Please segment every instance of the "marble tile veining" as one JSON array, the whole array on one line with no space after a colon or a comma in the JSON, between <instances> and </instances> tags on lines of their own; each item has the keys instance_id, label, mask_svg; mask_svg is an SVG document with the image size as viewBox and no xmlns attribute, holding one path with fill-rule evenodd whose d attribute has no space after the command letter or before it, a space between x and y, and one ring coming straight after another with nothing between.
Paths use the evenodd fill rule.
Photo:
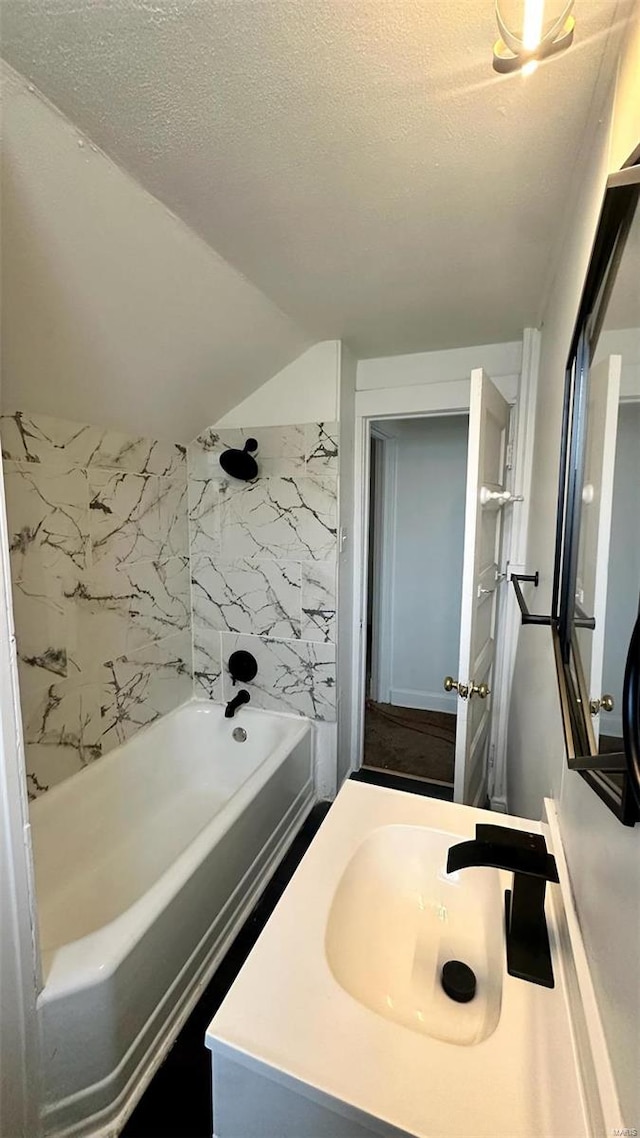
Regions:
<instances>
[{"instance_id":1,"label":"marble tile veining","mask_svg":"<svg viewBox=\"0 0 640 1138\"><path fill-rule=\"evenodd\" d=\"M190 479L188 487L189 507L189 527L191 556L202 554L212 557L219 556L221 547L221 496L220 483L215 480Z\"/></svg>"},{"instance_id":2,"label":"marble tile veining","mask_svg":"<svg viewBox=\"0 0 640 1138\"><path fill-rule=\"evenodd\" d=\"M40 794L128 738L193 694L218 701L230 697L222 667L234 647L248 647L258 658L259 674L251 688L253 705L330 720L335 718L335 661L338 434L334 423L295 424L278 427L209 428L187 448L89 425L17 412L0 418L11 540L11 559L30 794ZM248 484L227 477L218 457L226 447L242 447L249 436L258 440L259 479Z\"/></svg>"},{"instance_id":3,"label":"marble tile veining","mask_svg":"<svg viewBox=\"0 0 640 1138\"><path fill-rule=\"evenodd\" d=\"M34 570L57 574L82 569L86 566L89 534L87 512L88 492L86 474L80 469L51 469L19 463L7 463L5 469L5 482L9 531L9 546L14 580L28 577Z\"/></svg>"},{"instance_id":4,"label":"marble tile veining","mask_svg":"<svg viewBox=\"0 0 640 1138\"><path fill-rule=\"evenodd\" d=\"M41 415L34 416L20 411L0 416L0 434L2 445L2 452L4 460L21 461L53 467L68 468L72 466L88 467L91 456L99 444L100 430L89 425Z\"/></svg>"},{"instance_id":5,"label":"marble tile veining","mask_svg":"<svg viewBox=\"0 0 640 1138\"><path fill-rule=\"evenodd\" d=\"M162 478L158 480L159 535L158 542L157 559L178 555L182 556L188 553L189 540L188 523L188 491L186 477L182 473L172 478Z\"/></svg>"},{"instance_id":6,"label":"marble tile veining","mask_svg":"<svg viewBox=\"0 0 640 1138\"><path fill-rule=\"evenodd\" d=\"M252 705L268 710L284 710L317 719L331 721L336 717L336 658L334 645L301 641L268 639L255 636L221 633L223 669L231 653L239 648L252 652L258 664L258 674L252 683L244 685L250 692ZM223 670L224 700L230 699L234 693L228 674Z\"/></svg>"},{"instance_id":7,"label":"marble tile veining","mask_svg":"<svg viewBox=\"0 0 640 1138\"><path fill-rule=\"evenodd\" d=\"M174 632L187 630L190 626L190 600L189 561L187 557L176 556L166 559L129 565L123 571L132 586L133 599L130 608L130 620L140 639L146 641L161 639Z\"/></svg>"},{"instance_id":8,"label":"marble tile veining","mask_svg":"<svg viewBox=\"0 0 640 1138\"><path fill-rule=\"evenodd\" d=\"M75 673L88 678L101 677L103 664L130 649L145 643L136 637L136 629L131 617L131 610L138 598L135 586L125 572L107 561L101 561L65 591L68 615L67 652ZM68 641L73 633L72 643Z\"/></svg>"},{"instance_id":9,"label":"marble tile veining","mask_svg":"<svg viewBox=\"0 0 640 1138\"><path fill-rule=\"evenodd\" d=\"M201 626L220 631L250 632L277 637L299 637L301 617L301 571L299 563L273 560L256 562L246 560L224 561L197 554L192 556L192 594L194 618Z\"/></svg>"},{"instance_id":10,"label":"marble tile veining","mask_svg":"<svg viewBox=\"0 0 640 1138\"><path fill-rule=\"evenodd\" d=\"M333 643L336 638L336 617L337 597L335 560L324 562L306 562L302 564L302 616L301 637L306 640Z\"/></svg>"},{"instance_id":11,"label":"marble tile veining","mask_svg":"<svg viewBox=\"0 0 640 1138\"><path fill-rule=\"evenodd\" d=\"M149 474L166 477L173 476L186 471L186 448L177 444L126 435L115 431L102 432L98 444L89 459L88 465L143 474Z\"/></svg>"},{"instance_id":12,"label":"marble tile veining","mask_svg":"<svg viewBox=\"0 0 640 1138\"><path fill-rule=\"evenodd\" d=\"M149 644L143 648L120 657L105 665L105 693L102 708L102 746L104 752L124 742L140 729L148 725L190 697L192 690L191 635L186 631Z\"/></svg>"},{"instance_id":13,"label":"marble tile veining","mask_svg":"<svg viewBox=\"0 0 640 1138\"><path fill-rule=\"evenodd\" d=\"M83 675L90 675L101 669L104 663L173 633L187 629L190 624L189 573L187 557L174 557L157 561L132 562L116 566L102 562L75 587L68 600L74 602L78 631L76 647L70 653Z\"/></svg>"},{"instance_id":14,"label":"marble tile veining","mask_svg":"<svg viewBox=\"0 0 640 1138\"><path fill-rule=\"evenodd\" d=\"M193 631L193 669L194 693L195 697L216 701L222 701L222 678L221 645L220 633L200 626L194 618Z\"/></svg>"},{"instance_id":15,"label":"marble tile veining","mask_svg":"<svg viewBox=\"0 0 640 1138\"><path fill-rule=\"evenodd\" d=\"M101 700L104 689L98 684L83 684L67 678L42 686L34 686L25 690L21 686L21 698L29 789L31 796L36 795L100 757L102 750Z\"/></svg>"},{"instance_id":16,"label":"marble tile veining","mask_svg":"<svg viewBox=\"0 0 640 1138\"><path fill-rule=\"evenodd\" d=\"M165 476L173 475L186 468L186 448L181 445L127 434L86 424L40 415L32 415L18 411L0 416L0 435L4 460L24 461L49 466L101 467L142 474L146 473Z\"/></svg>"},{"instance_id":17,"label":"marble tile veining","mask_svg":"<svg viewBox=\"0 0 640 1138\"><path fill-rule=\"evenodd\" d=\"M12 588L30 795L37 795L83 768L90 761L191 694L191 626L186 451L184 447L48 417L17 413L0 418L11 554Z\"/></svg>"},{"instance_id":18,"label":"marble tile veining","mask_svg":"<svg viewBox=\"0 0 640 1138\"><path fill-rule=\"evenodd\" d=\"M117 564L130 561L153 559L159 549L160 538L159 478L152 476L101 471L89 471L89 520L92 554L94 564L105 558Z\"/></svg>"},{"instance_id":19,"label":"marble tile veining","mask_svg":"<svg viewBox=\"0 0 640 1138\"><path fill-rule=\"evenodd\" d=\"M224 449L235 449L243 447L245 439L241 430L236 428L222 428L210 427L199 435L187 448L187 462L189 479L204 480L227 481L227 476L220 466L219 458Z\"/></svg>"},{"instance_id":20,"label":"marble tile veining","mask_svg":"<svg viewBox=\"0 0 640 1138\"><path fill-rule=\"evenodd\" d=\"M337 474L338 468L338 423L313 423L305 425L305 447L306 469L307 473L330 474Z\"/></svg>"},{"instance_id":21,"label":"marble tile veining","mask_svg":"<svg viewBox=\"0 0 640 1138\"><path fill-rule=\"evenodd\" d=\"M330 479L295 478L291 476L274 476L261 479L247 486L242 493L236 493L225 499L222 508L222 553L225 560L239 557L289 559L324 559L333 556L336 545L337 509L335 481Z\"/></svg>"},{"instance_id":22,"label":"marble tile veining","mask_svg":"<svg viewBox=\"0 0 640 1138\"><path fill-rule=\"evenodd\" d=\"M46 585L35 591L26 590L22 582L14 581L12 587L14 625L20 631L17 635L17 650L22 686L29 686L32 682L41 685L50 681L55 677L62 678L68 674L69 620L68 605L65 598L63 580L50 577Z\"/></svg>"},{"instance_id":23,"label":"marble tile veining","mask_svg":"<svg viewBox=\"0 0 640 1138\"><path fill-rule=\"evenodd\" d=\"M290 711L322 719L335 718L335 675L338 431L336 423L310 423L271 427L209 428L188 449L192 607L194 635L194 690L197 695L218 693L214 698L231 698L227 679L220 680L220 643L223 663L236 645L249 648L259 658L260 674L251 688L255 706ZM257 439L259 478L247 484L225 476L219 461L223 449L242 447L249 436Z\"/></svg>"},{"instance_id":24,"label":"marble tile veining","mask_svg":"<svg viewBox=\"0 0 640 1138\"><path fill-rule=\"evenodd\" d=\"M258 449L255 455L261 477L273 475L289 475L300 476L304 474L305 466L305 430L301 424L279 427L251 427L243 428L243 438L254 437L258 443Z\"/></svg>"}]
</instances>

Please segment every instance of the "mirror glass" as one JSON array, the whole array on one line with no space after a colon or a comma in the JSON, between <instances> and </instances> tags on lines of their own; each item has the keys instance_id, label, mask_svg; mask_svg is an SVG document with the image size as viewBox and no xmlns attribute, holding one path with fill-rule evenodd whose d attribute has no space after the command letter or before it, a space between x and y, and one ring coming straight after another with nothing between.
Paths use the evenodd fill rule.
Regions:
<instances>
[{"instance_id":1,"label":"mirror glass","mask_svg":"<svg viewBox=\"0 0 640 1138\"><path fill-rule=\"evenodd\" d=\"M569 762L582 757L594 760L583 776L625 823L637 820L637 808L628 786L623 729L623 684L631 634L638 615L640 600L640 213L637 184L607 190L567 370L564 433L565 446L559 503L562 526L556 560L557 583L555 616L557 623L559 675Z\"/></svg>"},{"instance_id":2,"label":"mirror glass","mask_svg":"<svg viewBox=\"0 0 640 1138\"><path fill-rule=\"evenodd\" d=\"M623 752L622 695L629 634L637 615L640 586L640 211L637 206L604 313L589 372L587 425L582 497L582 512L575 597L577 613L594 613L596 630L576 627L576 637L591 701L600 700L600 708L593 714L594 703L590 708L596 745L600 753Z\"/></svg>"}]
</instances>

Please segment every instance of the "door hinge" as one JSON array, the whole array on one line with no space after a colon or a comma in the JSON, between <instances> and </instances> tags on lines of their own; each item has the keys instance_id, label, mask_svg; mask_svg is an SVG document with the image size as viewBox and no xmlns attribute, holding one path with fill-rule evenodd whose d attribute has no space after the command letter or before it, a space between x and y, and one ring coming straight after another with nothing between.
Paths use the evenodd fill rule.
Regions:
<instances>
[{"instance_id":1,"label":"door hinge","mask_svg":"<svg viewBox=\"0 0 640 1138\"><path fill-rule=\"evenodd\" d=\"M513 443L508 443L506 450L506 454L505 465L506 469L511 470L513 467Z\"/></svg>"},{"instance_id":2,"label":"door hinge","mask_svg":"<svg viewBox=\"0 0 640 1138\"><path fill-rule=\"evenodd\" d=\"M495 744L491 744L489 751L488 762L488 770L491 771L493 770L495 762Z\"/></svg>"}]
</instances>

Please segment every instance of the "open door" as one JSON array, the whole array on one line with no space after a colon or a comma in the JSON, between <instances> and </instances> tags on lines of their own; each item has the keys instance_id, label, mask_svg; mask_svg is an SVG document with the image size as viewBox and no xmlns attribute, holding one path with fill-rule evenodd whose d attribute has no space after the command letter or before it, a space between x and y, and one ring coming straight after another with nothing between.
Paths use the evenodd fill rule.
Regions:
<instances>
[{"instance_id":1,"label":"open door","mask_svg":"<svg viewBox=\"0 0 640 1138\"><path fill-rule=\"evenodd\" d=\"M510 407L481 369L475 369L471 375L460 641L458 679L445 678L445 690L456 688L459 696L456 735L454 801L483 806L487 795L487 775L492 701L491 692L495 651L497 607L502 530L502 508L513 499L505 486L506 463Z\"/></svg>"},{"instance_id":2,"label":"open door","mask_svg":"<svg viewBox=\"0 0 640 1138\"><path fill-rule=\"evenodd\" d=\"M600 361L590 372L582 504L575 600L579 610L595 618L595 630L578 630L580 656L594 713L593 725L596 743L600 732L600 710L614 710L608 693L602 693L608 575L613 503L615 461L620 393L621 355L612 355Z\"/></svg>"}]
</instances>

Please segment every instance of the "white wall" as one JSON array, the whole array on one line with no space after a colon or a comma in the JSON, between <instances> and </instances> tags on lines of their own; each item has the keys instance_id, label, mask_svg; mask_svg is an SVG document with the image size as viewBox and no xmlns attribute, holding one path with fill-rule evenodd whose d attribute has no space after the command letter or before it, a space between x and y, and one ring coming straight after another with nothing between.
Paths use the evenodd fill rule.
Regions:
<instances>
[{"instance_id":1,"label":"white wall","mask_svg":"<svg viewBox=\"0 0 640 1138\"><path fill-rule=\"evenodd\" d=\"M111 161L9 68L3 72L2 270L3 276L3 324L2 329L3 407L83 421L153 437L187 442L308 347L309 337L160 203Z\"/></svg>"},{"instance_id":2,"label":"white wall","mask_svg":"<svg viewBox=\"0 0 640 1138\"><path fill-rule=\"evenodd\" d=\"M495 344L479 345L446 350L360 360L357 369L357 390L365 390L468 380L473 369L481 366L492 380L504 378L518 379L522 361L522 341Z\"/></svg>"},{"instance_id":3,"label":"white wall","mask_svg":"<svg viewBox=\"0 0 640 1138\"><path fill-rule=\"evenodd\" d=\"M575 202L570 213L556 278L549 295L541 336L535 438L527 552L527 570L540 572L540 585L530 597L532 608L539 613L550 612L554 560L555 528L565 366L607 175L608 129L606 117L599 123L594 113L588 149L590 164L582 173ZM529 817L540 817L544 795L559 795L564 748L551 636L548 628L529 626L521 630L516 658L509 730L508 798L510 811Z\"/></svg>"},{"instance_id":4,"label":"white wall","mask_svg":"<svg viewBox=\"0 0 640 1138\"><path fill-rule=\"evenodd\" d=\"M393 577L391 625L390 698L395 705L456 713L456 695L443 692L443 676L456 673L459 649L468 423L466 415L409 420L394 424L396 463L395 498L392 508L393 517L391 567Z\"/></svg>"},{"instance_id":5,"label":"white wall","mask_svg":"<svg viewBox=\"0 0 640 1138\"><path fill-rule=\"evenodd\" d=\"M215 425L219 427L254 426L276 426L306 422L336 422L338 418L338 395L340 368L340 341L322 341L308 349L226 414Z\"/></svg>"},{"instance_id":6,"label":"white wall","mask_svg":"<svg viewBox=\"0 0 640 1138\"><path fill-rule=\"evenodd\" d=\"M640 1018L640 827L625 829L576 773L567 771L550 633L545 628L526 627L520 633L512 695L508 754L509 808L516 813L539 818L544 793L559 797L559 814L577 907L616 1077L623 1115L628 1126L638 1126L640 1099L638 1039ZM549 609L552 576L564 369L608 171L618 168L640 140L640 19L629 27L615 104L612 91L601 90L590 111L583 148L583 162L576 172L576 194L567 206L564 246L559 251L558 272L548 291L542 336L527 568L541 572L541 585L534 600L537 612Z\"/></svg>"}]
</instances>

